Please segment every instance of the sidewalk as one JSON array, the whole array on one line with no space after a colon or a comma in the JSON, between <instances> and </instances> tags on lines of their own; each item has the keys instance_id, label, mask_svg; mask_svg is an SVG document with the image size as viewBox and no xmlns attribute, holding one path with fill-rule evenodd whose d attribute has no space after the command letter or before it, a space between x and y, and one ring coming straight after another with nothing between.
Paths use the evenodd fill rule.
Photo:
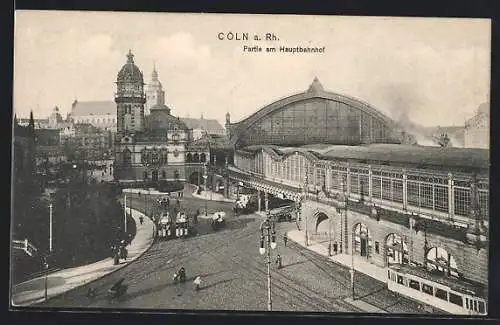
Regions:
<instances>
[{"instance_id":1,"label":"sidewalk","mask_svg":"<svg viewBox=\"0 0 500 325\"><path fill-rule=\"evenodd\" d=\"M161 192L155 189L148 189L148 190L136 188L127 188L122 190L123 193L130 193L135 194L142 193L140 194L159 195L166 195L169 193L165 192ZM176 192L169 192L172 193L178 193Z\"/></svg>"},{"instance_id":2,"label":"sidewalk","mask_svg":"<svg viewBox=\"0 0 500 325\"><path fill-rule=\"evenodd\" d=\"M148 250L153 243L154 225L152 221L145 216L143 224L141 226L138 218L144 214L132 209L132 216L136 224L136 235L128 247L128 257L126 261L122 262L118 265L114 265L112 257L88 265L62 270L52 273L47 276L47 295L49 299L56 296L100 278L125 266L135 260ZM12 304L15 306L26 306L42 302L44 299L45 277L42 276L19 284L12 288Z\"/></svg>"},{"instance_id":3,"label":"sidewalk","mask_svg":"<svg viewBox=\"0 0 500 325\"><path fill-rule=\"evenodd\" d=\"M222 194L209 191L202 191L201 194L197 194L197 189L195 189L193 193L192 191L192 196L199 199L215 201L220 202L229 202L234 203L234 200L226 198Z\"/></svg>"},{"instance_id":4,"label":"sidewalk","mask_svg":"<svg viewBox=\"0 0 500 325\"><path fill-rule=\"evenodd\" d=\"M332 256L328 256L328 248L326 245L317 243L309 239L309 245L305 247L305 237L304 232L296 230L290 230L287 234L288 239L304 247L321 255L337 264L350 268L353 265L356 271L364 274L384 283L387 283L387 271L383 268L377 266L369 262L365 259L359 256L354 256L354 259L351 255L345 254L337 254ZM353 300L349 298L345 299L345 301L367 312L374 313L384 313L386 312L372 305L360 300Z\"/></svg>"},{"instance_id":5,"label":"sidewalk","mask_svg":"<svg viewBox=\"0 0 500 325\"><path fill-rule=\"evenodd\" d=\"M386 283L387 281L387 274L386 270L367 261L366 259L359 256L354 256L354 258L349 254L338 254L328 257L328 247L323 244L319 244L309 239L309 244L308 249L324 256L334 262L350 268L352 263L354 265L354 269L359 272L363 273L379 281ZM305 237L303 231L293 230L287 233L288 238L300 245L305 247Z\"/></svg>"}]
</instances>

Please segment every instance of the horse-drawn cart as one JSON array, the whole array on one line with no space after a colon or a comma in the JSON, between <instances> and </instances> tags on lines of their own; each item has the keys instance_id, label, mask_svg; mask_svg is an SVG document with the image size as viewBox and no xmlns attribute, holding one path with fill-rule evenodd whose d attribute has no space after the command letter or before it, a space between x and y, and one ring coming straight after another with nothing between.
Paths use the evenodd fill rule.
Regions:
<instances>
[{"instance_id":1,"label":"horse-drawn cart","mask_svg":"<svg viewBox=\"0 0 500 325\"><path fill-rule=\"evenodd\" d=\"M221 229L225 227L225 220L224 218L226 214L224 213L226 212L220 211L222 212L217 212L212 216L211 225L213 229L213 230L217 230Z\"/></svg>"}]
</instances>

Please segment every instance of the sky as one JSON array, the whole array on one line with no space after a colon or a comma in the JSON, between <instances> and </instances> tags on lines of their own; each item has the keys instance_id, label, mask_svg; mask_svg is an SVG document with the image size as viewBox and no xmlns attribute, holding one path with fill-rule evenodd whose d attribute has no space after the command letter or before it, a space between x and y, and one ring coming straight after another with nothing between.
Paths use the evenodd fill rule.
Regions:
<instances>
[{"instance_id":1,"label":"sky","mask_svg":"<svg viewBox=\"0 0 500 325\"><path fill-rule=\"evenodd\" d=\"M18 116L27 117L32 109L36 118L46 118L57 105L64 117L70 110L72 101L113 100L117 73L126 61L126 54L131 48L137 66L143 71L146 83L150 82L152 69L155 64L166 93L166 102L175 116L215 118L224 124L226 111L231 114L231 122L237 122L276 100L307 90L316 75L326 90L361 99L395 120L406 119L424 126L463 125L466 119L472 117L478 106L489 99L491 24L488 19L364 17L328 16L152 13L53 11L16 11L15 18L14 74L14 110ZM265 49L272 46L298 46L325 47L325 53L294 54L284 53L266 53ZM249 41L220 39L219 33L249 34ZM265 33L274 33L279 41L253 40L253 34L264 38ZM243 45L260 45L264 52L243 52Z\"/></svg>"}]
</instances>

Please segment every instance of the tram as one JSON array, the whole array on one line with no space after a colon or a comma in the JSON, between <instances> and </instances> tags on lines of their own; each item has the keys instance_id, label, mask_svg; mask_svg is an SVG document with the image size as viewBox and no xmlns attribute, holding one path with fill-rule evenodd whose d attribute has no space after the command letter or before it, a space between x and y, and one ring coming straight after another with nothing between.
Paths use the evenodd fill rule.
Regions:
<instances>
[{"instance_id":1,"label":"tram","mask_svg":"<svg viewBox=\"0 0 500 325\"><path fill-rule=\"evenodd\" d=\"M485 299L486 295L473 285L460 279L452 278L448 278L430 273L426 270L421 268L412 267L405 265L392 265L388 267L388 289L392 291L428 305L440 310L453 314L468 315L487 315L487 304Z\"/></svg>"},{"instance_id":2,"label":"tram","mask_svg":"<svg viewBox=\"0 0 500 325\"><path fill-rule=\"evenodd\" d=\"M175 221L171 219L169 212L163 213L158 217L156 222L157 230L157 237L161 239L178 238L182 237L186 237L190 234L189 227L188 219L184 212L179 212L175 219Z\"/></svg>"}]
</instances>

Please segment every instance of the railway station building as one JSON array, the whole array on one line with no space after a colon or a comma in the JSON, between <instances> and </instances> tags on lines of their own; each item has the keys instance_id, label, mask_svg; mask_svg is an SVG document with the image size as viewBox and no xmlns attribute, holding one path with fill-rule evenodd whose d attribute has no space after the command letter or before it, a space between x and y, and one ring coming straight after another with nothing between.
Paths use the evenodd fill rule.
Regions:
<instances>
[{"instance_id":1,"label":"railway station building","mask_svg":"<svg viewBox=\"0 0 500 325\"><path fill-rule=\"evenodd\" d=\"M383 269L391 265L405 265L428 274L441 276L458 284L464 283L478 296L486 298L488 278L489 178L489 150L481 149L427 147L416 144L415 137L371 105L356 99L325 90L316 77L306 91L277 101L262 108L244 120L232 124L227 116L226 126L234 151L234 163L228 165L225 179L228 196L236 196L242 186L257 193L259 210L269 211L271 197L294 202L297 226L303 234L305 245L320 243L334 249L333 254L353 255Z\"/></svg>"}]
</instances>

